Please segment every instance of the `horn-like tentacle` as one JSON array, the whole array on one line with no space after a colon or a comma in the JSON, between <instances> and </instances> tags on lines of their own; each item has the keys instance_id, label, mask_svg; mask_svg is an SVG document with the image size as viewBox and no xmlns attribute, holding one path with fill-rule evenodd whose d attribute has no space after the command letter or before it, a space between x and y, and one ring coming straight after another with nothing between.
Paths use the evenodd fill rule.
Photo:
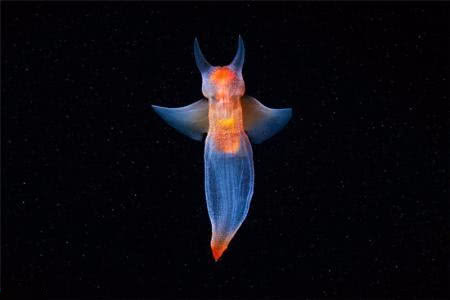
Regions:
<instances>
[{"instance_id":1,"label":"horn-like tentacle","mask_svg":"<svg viewBox=\"0 0 450 300\"><path fill-rule=\"evenodd\" d=\"M202 74L209 72L209 71L212 67L210 63L206 60L200 48L197 38L195 38L194 45L194 54L196 63L199 70Z\"/></svg>"},{"instance_id":2,"label":"horn-like tentacle","mask_svg":"<svg viewBox=\"0 0 450 300\"><path fill-rule=\"evenodd\" d=\"M244 44L241 36L239 34L238 43L238 48L235 56L233 60L229 66L231 68L237 72L239 73L242 72L243 64L244 64L245 52Z\"/></svg>"}]
</instances>

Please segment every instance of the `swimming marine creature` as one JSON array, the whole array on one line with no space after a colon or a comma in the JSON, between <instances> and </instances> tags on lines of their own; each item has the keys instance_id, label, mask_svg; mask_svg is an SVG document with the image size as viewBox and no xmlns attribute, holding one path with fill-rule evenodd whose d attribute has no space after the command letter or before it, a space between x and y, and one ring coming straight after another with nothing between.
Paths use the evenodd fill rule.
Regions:
<instances>
[{"instance_id":1,"label":"swimming marine creature","mask_svg":"<svg viewBox=\"0 0 450 300\"><path fill-rule=\"evenodd\" d=\"M170 108L152 105L156 113L171 126L180 132L195 140L202 141L204 133L207 133L204 151L205 181L205 189L208 212L212 227L211 247L213 256L216 261L220 258L246 217L248 212L254 189L254 177L253 154L250 141L256 144L261 143L280 131L288 122L292 114L292 108L278 109L270 109L251 96L245 96L245 85L242 74L245 50L242 38L239 35L238 48L234 58L228 66L212 66L203 56L196 38L194 42L194 55L197 66L202 76L202 92L205 98L184 107Z\"/></svg>"}]
</instances>

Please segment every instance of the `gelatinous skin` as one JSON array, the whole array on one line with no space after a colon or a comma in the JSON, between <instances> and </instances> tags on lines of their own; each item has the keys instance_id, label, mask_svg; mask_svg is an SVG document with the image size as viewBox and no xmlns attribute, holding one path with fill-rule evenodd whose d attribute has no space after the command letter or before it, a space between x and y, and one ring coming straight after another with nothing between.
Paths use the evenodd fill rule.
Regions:
<instances>
[{"instance_id":1,"label":"gelatinous skin","mask_svg":"<svg viewBox=\"0 0 450 300\"><path fill-rule=\"evenodd\" d=\"M228 246L229 243L245 219L247 215L253 193L254 181L254 174L252 148L245 132L242 132L236 136L239 143L238 147L234 152L223 151L212 134L208 134L206 139L204 156L205 168L205 188L208 211L210 217L212 228L211 248L216 262Z\"/></svg>"},{"instance_id":2,"label":"gelatinous skin","mask_svg":"<svg viewBox=\"0 0 450 300\"><path fill-rule=\"evenodd\" d=\"M203 99L186 106L177 108L169 108L153 105L153 108L157 114L171 126L180 132L195 140L201 141L203 137L203 133L207 132L209 127L208 120L208 112L209 108L208 101Z\"/></svg>"},{"instance_id":3,"label":"gelatinous skin","mask_svg":"<svg viewBox=\"0 0 450 300\"><path fill-rule=\"evenodd\" d=\"M196 38L194 42L194 54L197 66L202 75L202 93L208 100L203 99L184 107L172 108L153 106L154 110L172 127L195 140L202 140L203 134L207 132L204 154L205 172L205 189L208 212L212 227L211 248L213 256L216 261L220 258L234 236L244 221L248 213L253 193L254 183L253 153L249 139L255 143L261 143L280 131L287 123L291 117L292 109L272 109L265 106L253 97L245 96L245 85L242 75L245 51L242 39L239 35L237 52L232 62L227 66L211 66L201 52Z\"/></svg>"},{"instance_id":4,"label":"gelatinous skin","mask_svg":"<svg viewBox=\"0 0 450 300\"><path fill-rule=\"evenodd\" d=\"M259 144L273 136L285 127L292 115L292 108L276 109L272 109L267 107L251 96L244 96L241 100L243 113L244 127L250 138L253 143Z\"/></svg>"},{"instance_id":5,"label":"gelatinous skin","mask_svg":"<svg viewBox=\"0 0 450 300\"><path fill-rule=\"evenodd\" d=\"M205 188L208 211L212 227L211 247L215 260L218 260L245 219L247 215L253 193L254 181L253 155L251 145L244 130L240 97L230 96L228 85L237 76L233 70L226 68L218 68L210 75L216 86L217 92L214 98L210 100L209 111L209 129L205 144L204 160L205 164Z\"/></svg>"}]
</instances>

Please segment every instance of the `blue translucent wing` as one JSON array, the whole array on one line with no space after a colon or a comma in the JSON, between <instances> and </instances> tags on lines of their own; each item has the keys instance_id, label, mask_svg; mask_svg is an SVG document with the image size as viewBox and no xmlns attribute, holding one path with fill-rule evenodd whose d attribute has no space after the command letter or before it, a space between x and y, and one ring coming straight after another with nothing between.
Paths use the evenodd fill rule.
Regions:
<instances>
[{"instance_id":1,"label":"blue translucent wing","mask_svg":"<svg viewBox=\"0 0 450 300\"><path fill-rule=\"evenodd\" d=\"M241 100L243 115L244 128L252 142L258 144L268 139L280 131L289 121L292 115L292 108L276 109L272 109L265 106L253 97L248 96L244 96Z\"/></svg>"},{"instance_id":2,"label":"blue translucent wing","mask_svg":"<svg viewBox=\"0 0 450 300\"><path fill-rule=\"evenodd\" d=\"M206 139L205 146L204 160L205 164L205 188L208 211L212 226L212 231L211 246L215 260L217 260L227 248L229 243L245 219L247 215L253 193L254 183L254 177L253 156L251 146L246 134L242 132L239 137L239 148L237 152L233 153L227 153L220 150L217 146L213 136L209 134Z\"/></svg>"},{"instance_id":3,"label":"blue translucent wing","mask_svg":"<svg viewBox=\"0 0 450 300\"><path fill-rule=\"evenodd\" d=\"M204 133L208 131L209 124L208 119L208 100L202 99L187 106L175 108L170 108L153 105L152 106L156 113L171 126L180 132L195 140L201 141Z\"/></svg>"}]
</instances>

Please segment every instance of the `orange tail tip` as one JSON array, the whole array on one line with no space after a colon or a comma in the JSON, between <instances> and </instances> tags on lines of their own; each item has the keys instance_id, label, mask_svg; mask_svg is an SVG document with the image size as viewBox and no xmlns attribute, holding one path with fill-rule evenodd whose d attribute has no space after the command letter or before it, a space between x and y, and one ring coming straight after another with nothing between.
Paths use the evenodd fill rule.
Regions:
<instances>
[{"instance_id":1,"label":"orange tail tip","mask_svg":"<svg viewBox=\"0 0 450 300\"><path fill-rule=\"evenodd\" d=\"M227 245L221 244L217 245L212 245L211 247L213 256L216 262L217 262L222 255L225 250L227 249Z\"/></svg>"}]
</instances>

